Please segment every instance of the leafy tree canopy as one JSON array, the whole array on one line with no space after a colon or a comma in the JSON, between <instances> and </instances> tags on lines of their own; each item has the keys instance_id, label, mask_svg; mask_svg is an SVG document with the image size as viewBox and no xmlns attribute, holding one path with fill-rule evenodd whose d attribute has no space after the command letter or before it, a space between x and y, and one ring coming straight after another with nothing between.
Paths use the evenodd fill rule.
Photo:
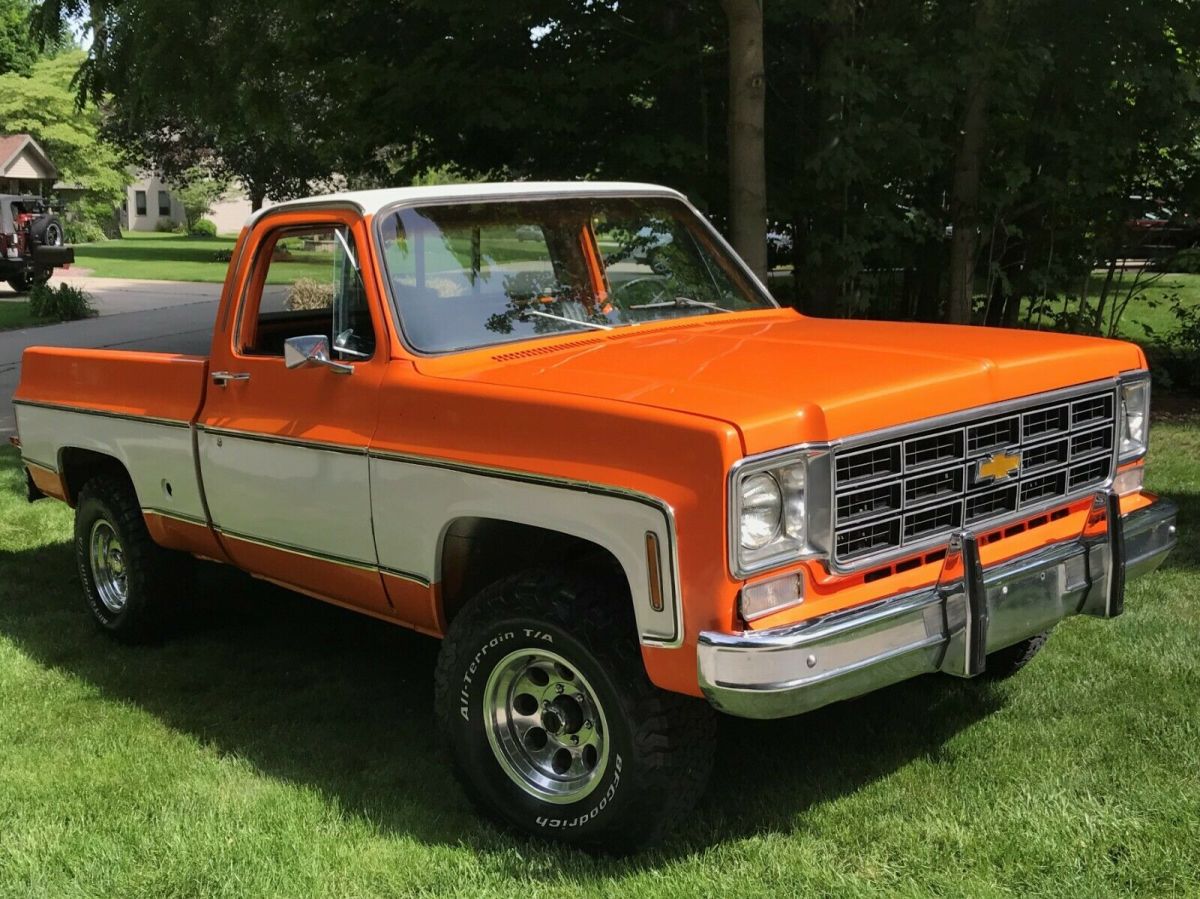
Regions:
<instances>
[{"instance_id":1,"label":"leafy tree canopy","mask_svg":"<svg viewBox=\"0 0 1200 899\"><path fill-rule=\"evenodd\" d=\"M19 74L28 74L33 64L43 53L31 32L30 23L32 5L30 0L0 0L0 74L15 72Z\"/></svg>"},{"instance_id":2,"label":"leafy tree canopy","mask_svg":"<svg viewBox=\"0 0 1200 899\"><path fill-rule=\"evenodd\" d=\"M974 257L977 315L1011 324L1030 299L1077 290L1093 267L1122 253L1131 195L1148 195L1173 208L1200 212L1200 0L871 0L773 0L765 5L766 137L769 215L794 225L795 288L799 302L822 313L941 317L954 233ZM237 177L257 195L293 196L335 171L355 185L406 182L432 169L516 177L608 177L671 183L717 215L727 212L727 28L718 0L540 0L514 5L461 0L341 0L43 0L36 9L44 30L60 27L65 16L91 18L95 37L79 83L92 97L111 96L107 129L125 147L174 176L196 168ZM978 177L959 178L967 144L974 148Z\"/></svg>"},{"instance_id":3,"label":"leafy tree canopy","mask_svg":"<svg viewBox=\"0 0 1200 899\"><path fill-rule=\"evenodd\" d=\"M0 122L7 133L29 133L39 142L59 170L60 181L85 185L84 210L91 216L108 215L121 201L130 179L126 167L117 150L101 139L101 113L93 105L78 110L72 80L85 57L81 51L73 51L33 62L28 77L12 72L0 76Z\"/></svg>"}]
</instances>

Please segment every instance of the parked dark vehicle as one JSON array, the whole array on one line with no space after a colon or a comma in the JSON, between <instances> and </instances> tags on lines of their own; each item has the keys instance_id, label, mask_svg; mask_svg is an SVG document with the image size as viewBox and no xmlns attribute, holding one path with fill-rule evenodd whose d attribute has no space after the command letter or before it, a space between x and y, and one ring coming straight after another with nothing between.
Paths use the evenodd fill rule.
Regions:
<instances>
[{"instance_id":1,"label":"parked dark vehicle","mask_svg":"<svg viewBox=\"0 0 1200 899\"><path fill-rule=\"evenodd\" d=\"M1178 251L1196 246L1200 241L1200 222L1194 216L1171 209L1158 200L1149 197L1133 196L1129 198L1130 216L1126 221L1126 238L1129 254L1137 258L1156 259L1172 256Z\"/></svg>"},{"instance_id":2,"label":"parked dark vehicle","mask_svg":"<svg viewBox=\"0 0 1200 899\"><path fill-rule=\"evenodd\" d=\"M62 221L52 210L44 198L34 195L0 195L0 279L4 279L15 292L22 293L48 281L56 267L67 265L74 261L74 250L64 245L64 231Z\"/></svg>"}]
</instances>

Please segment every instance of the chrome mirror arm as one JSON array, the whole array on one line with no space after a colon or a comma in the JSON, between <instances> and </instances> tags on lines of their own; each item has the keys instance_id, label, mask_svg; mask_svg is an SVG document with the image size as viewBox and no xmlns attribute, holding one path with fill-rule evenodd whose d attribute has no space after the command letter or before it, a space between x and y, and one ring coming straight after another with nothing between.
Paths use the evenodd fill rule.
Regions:
<instances>
[{"instance_id":1,"label":"chrome mirror arm","mask_svg":"<svg viewBox=\"0 0 1200 899\"><path fill-rule=\"evenodd\" d=\"M330 358L328 338L323 335L311 335L288 338L284 343L284 357L285 365L289 370L310 365L322 365L339 374L352 374L353 365L336 361Z\"/></svg>"}]
</instances>

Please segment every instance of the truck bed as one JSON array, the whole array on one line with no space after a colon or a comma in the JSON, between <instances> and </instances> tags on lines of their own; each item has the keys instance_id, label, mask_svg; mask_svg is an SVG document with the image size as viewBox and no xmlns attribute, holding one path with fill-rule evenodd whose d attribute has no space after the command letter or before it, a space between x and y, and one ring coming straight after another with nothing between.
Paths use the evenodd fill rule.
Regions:
<instances>
[{"instance_id":1,"label":"truck bed","mask_svg":"<svg viewBox=\"0 0 1200 899\"><path fill-rule=\"evenodd\" d=\"M131 474L141 507L188 520L205 520L197 477L191 427L203 401L209 360L203 356L129 351L36 347L24 351L22 378L13 399L24 458L42 471L34 479L54 481L63 469L64 453L93 451L119 460Z\"/></svg>"}]
</instances>

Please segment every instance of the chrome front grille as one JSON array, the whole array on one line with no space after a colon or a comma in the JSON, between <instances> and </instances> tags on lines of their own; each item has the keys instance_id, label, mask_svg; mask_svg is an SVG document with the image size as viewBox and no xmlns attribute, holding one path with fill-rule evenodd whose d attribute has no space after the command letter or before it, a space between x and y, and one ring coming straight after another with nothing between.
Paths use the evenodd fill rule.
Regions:
<instances>
[{"instance_id":1,"label":"chrome front grille","mask_svg":"<svg viewBox=\"0 0 1200 899\"><path fill-rule=\"evenodd\" d=\"M1116 391L1106 388L1006 405L998 412L959 416L946 426L907 428L902 435L850 442L834 449L833 482L833 557L838 566L849 568L943 543L953 532L1032 513L1106 485L1114 473L1116 437Z\"/></svg>"}]
</instances>

